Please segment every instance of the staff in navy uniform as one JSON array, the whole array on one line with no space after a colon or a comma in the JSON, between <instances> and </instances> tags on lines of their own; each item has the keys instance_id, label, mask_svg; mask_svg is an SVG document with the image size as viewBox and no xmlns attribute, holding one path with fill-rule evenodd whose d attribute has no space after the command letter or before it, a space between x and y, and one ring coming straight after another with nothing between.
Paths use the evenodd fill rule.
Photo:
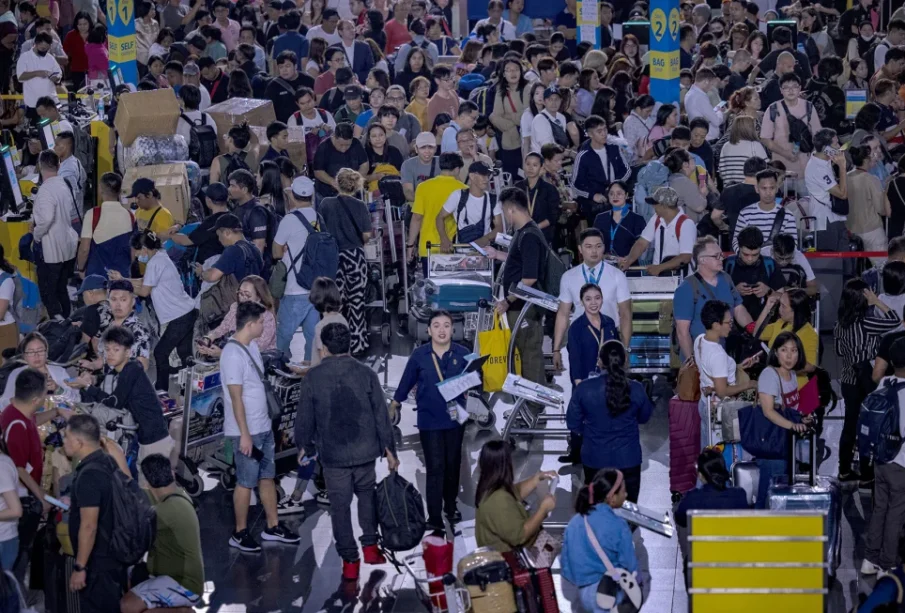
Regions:
<instances>
[{"instance_id":1,"label":"staff in navy uniform","mask_svg":"<svg viewBox=\"0 0 905 613\"><path fill-rule=\"evenodd\" d=\"M601 313L603 298L600 287L594 282L584 284L580 291L580 298L585 312L571 324L568 334L569 375L574 386L589 378L590 374L597 371L598 354L603 343L609 340L617 339L615 321L610 317Z\"/></svg>"},{"instance_id":2,"label":"staff in navy uniform","mask_svg":"<svg viewBox=\"0 0 905 613\"><path fill-rule=\"evenodd\" d=\"M416 405L418 414L417 421L427 474L425 494L428 512L428 528L432 530L445 530L441 515L443 510L452 525L462 520L456 504L459 485L464 426L456 419L458 407L465 408L465 393L448 403L437 388L438 384L464 372L468 349L452 342L453 326L452 317L448 311L438 310L431 315L428 326L431 342L415 349L407 364L391 404L396 411L412 389L417 384Z\"/></svg>"}]
</instances>

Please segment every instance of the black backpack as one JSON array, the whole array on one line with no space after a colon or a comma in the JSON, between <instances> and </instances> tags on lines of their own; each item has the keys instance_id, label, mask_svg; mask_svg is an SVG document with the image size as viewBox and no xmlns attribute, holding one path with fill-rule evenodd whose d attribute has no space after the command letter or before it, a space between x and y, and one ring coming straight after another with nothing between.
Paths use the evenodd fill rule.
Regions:
<instances>
[{"instance_id":1,"label":"black backpack","mask_svg":"<svg viewBox=\"0 0 905 613\"><path fill-rule=\"evenodd\" d=\"M81 327L72 324L71 320L67 319L62 321L50 320L40 323L37 329L47 340L48 348L47 358L53 362L66 362L73 352L81 337Z\"/></svg>"},{"instance_id":2,"label":"black backpack","mask_svg":"<svg viewBox=\"0 0 905 613\"><path fill-rule=\"evenodd\" d=\"M869 48L863 59L867 62L868 72L869 77L871 77L876 73L877 69L875 62L875 51L881 45L886 47L888 52L890 44L881 39L873 43Z\"/></svg>"},{"instance_id":3,"label":"black backpack","mask_svg":"<svg viewBox=\"0 0 905 613\"><path fill-rule=\"evenodd\" d=\"M201 114L200 123L197 123L188 117L185 113L181 113L179 117L190 125L189 160L196 162L202 168L209 168L219 153L219 149L218 138L213 126L207 123L207 117L205 113Z\"/></svg>"},{"instance_id":4,"label":"black backpack","mask_svg":"<svg viewBox=\"0 0 905 613\"><path fill-rule=\"evenodd\" d=\"M541 267L541 274L536 287L546 293L558 297L560 293L561 279L568 268L562 258L550 248L541 230L535 224L527 224L520 232L519 243L520 249L522 237L529 232L540 238L544 251L544 261Z\"/></svg>"},{"instance_id":5,"label":"black backpack","mask_svg":"<svg viewBox=\"0 0 905 613\"><path fill-rule=\"evenodd\" d=\"M407 481L394 471L377 485L377 516L381 534L381 545L389 551L408 551L421 543L426 527L426 519L422 497L413 484Z\"/></svg>"},{"instance_id":6,"label":"black backpack","mask_svg":"<svg viewBox=\"0 0 905 613\"><path fill-rule=\"evenodd\" d=\"M126 566L132 566L138 563L151 548L156 537L156 513L147 496L139 487L137 480L129 478L114 465L111 480L111 503L113 515L113 529L111 534L107 535L110 545L111 554L117 561ZM83 470L104 470L97 462L87 465Z\"/></svg>"},{"instance_id":7,"label":"black backpack","mask_svg":"<svg viewBox=\"0 0 905 613\"><path fill-rule=\"evenodd\" d=\"M238 151L231 154L227 154L223 156L227 163L225 173L221 173L221 180L228 182L228 178L235 170L246 170L250 172L250 168L245 158L247 154L245 151Z\"/></svg>"},{"instance_id":8,"label":"black backpack","mask_svg":"<svg viewBox=\"0 0 905 613\"><path fill-rule=\"evenodd\" d=\"M810 120L815 108L811 102L806 101L806 115L804 121L792 115L785 101L782 100L777 103L772 104L769 109L771 121L775 122L778 116L777 104L781 104L785 113L789 127L789 139L790 143L798 142L800 147L800 152L807 154L813 152L813 136L810 129Z\"/></svg>"}]
</instances>

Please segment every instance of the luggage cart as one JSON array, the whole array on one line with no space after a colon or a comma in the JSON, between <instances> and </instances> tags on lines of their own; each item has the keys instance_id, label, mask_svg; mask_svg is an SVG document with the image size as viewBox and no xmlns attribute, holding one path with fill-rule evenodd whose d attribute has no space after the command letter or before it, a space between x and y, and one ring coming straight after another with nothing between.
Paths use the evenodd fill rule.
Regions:
<instances>
[{"instance_id":1,"label":"luggage cart","mask_svg":"<svg viewBox=\"0 0 905 613\"><path fill-rule=\"evenodd\" d=\"M395 303L397 314L407 314L408 282L408 265L405 246L406 234L405 218L406 214L404 193L398 177L387 177L379 181L379 190L375 199L370 193L365 195L372 221L373 237L364 247L368 270L369 285L365 308L381 311L380 325L370 328L372 332L380 334L382 343L388 347L391 339L391 305Z\"/></svg>"},{"instance_id":2,"label":"luggage cart","mask_svg":"<svg viewBox=\"0 0 905 613\"><path fill-rule=\"evenodd\" d=\"M415 552L398 559L393 555L390 560L402 574L397 575L390 584L389 591L394 594L398 594L405 584L407 579L411 579L415 590L425 609L431 613L464 613L471 610L471 600L469 591L461 584L452 572L439 577L433 577L427 573L421 552Z\"/></svg>"},{"instance_id":3,"label":"luggage cart","mask_svg":"<svg viewBox=\"0 0 905 613\"><path fill-rule=\"evenodd\" d=\"M204 491L204 484L200 474L202 464L218 477L221 485L226 489L232 489L235 484L235 471L231 455L224 447L223 433L225 408L220 373L219 362L205 362L194 359L190 365L178 373L179 385L184 389L182 434L179 441L181 465L185 468L177 473L177 478L190 496L197 497Z\"/></svg>"},{"instance_id":4,"label":"luggage cart","mask_svg":"<svg viewBox=\"0 0 905 613\"><path fill-rule=\"evenodd\" d=\"M504 382L503 391L517 398L515 406L504 415L505 422L501 435L502 440L507 441L512 447L516 447L518 442L516 437L531 437L535 436L565 438L571 433L565 426L565 409L563 392L537 384L510 373ZM549 408L558 410L559 414L548 414L543 411L534 411L528 403L540 404L544 409ZM538 428L539 424L557 420L564 426L561 428Z\"/></svg>"},{"instance_id":5,"label":"luggage cart","mask_svg":"<svg viewBox=\"0 0 905 613\"><path fill-rule=\"evenodd\" d=\"M627 277L632 304L632 314L633 330L630 346L629 361L632 374L650 377L657 375L670 375L677 365L672 362L671 338L673 325L673 296L682 279L678 277L656 277L644 275Z\"/></svg>"}]
</instances>

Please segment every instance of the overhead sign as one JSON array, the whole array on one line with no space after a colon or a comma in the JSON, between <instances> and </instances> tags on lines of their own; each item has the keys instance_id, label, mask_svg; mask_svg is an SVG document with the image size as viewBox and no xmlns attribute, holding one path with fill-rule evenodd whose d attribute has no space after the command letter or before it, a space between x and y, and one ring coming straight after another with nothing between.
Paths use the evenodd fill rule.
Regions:
<instances>
[{"instance_id":1,"label":"overhead sign","mask_svg":"<svg viewBox=\"0 0 905 613\"><path fill-rule=\"evenodd\" d=\"M678 6L678 0L652 0L650 18L650 50L649 55L651 86L651 94L657 101L673 103L679 101L679 78L680 70L679 31L680 16Z\"/></svg>"},{"instance_id":2,"label":"overhead sign","mask_svg":"<svg viewBox=\"0 0 905 613\"><path fill-rule=\"evenodd\" d=\"M134 0L107 0L108 52L110 69L118 68L124 82L137 84L138 80L136 57L135 24L134 19Z\"/></svg>"}]
</instances>

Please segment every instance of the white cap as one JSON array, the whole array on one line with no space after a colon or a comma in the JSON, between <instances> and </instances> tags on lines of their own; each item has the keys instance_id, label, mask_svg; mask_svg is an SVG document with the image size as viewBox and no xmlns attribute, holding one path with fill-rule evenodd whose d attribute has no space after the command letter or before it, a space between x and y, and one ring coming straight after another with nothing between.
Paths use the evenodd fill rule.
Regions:
<instances>
[{"instance_id":1,"label":"white cap","mask_svg":"<svg viewBox=\"0 0 905 613\"><path fill-rule=\"evenodd\" d=\"M431 146L436 148L437 145L435 136L430 132L425 131L418 134L415 140L416 147L419 148L426 146Z\"/></svg>"},{"instance_id":2,"label":"white cap","mask_svg":"<svg viewBox=\"0 0 905 613\"><path fill-rule=\"evenodd\" d=\"M294 179L291 186L292 191L294 196L298 198L303 198L307 199L313 197L315 192L315 184L310 178L302 176Z\"/></svg>"}]
</instances>

